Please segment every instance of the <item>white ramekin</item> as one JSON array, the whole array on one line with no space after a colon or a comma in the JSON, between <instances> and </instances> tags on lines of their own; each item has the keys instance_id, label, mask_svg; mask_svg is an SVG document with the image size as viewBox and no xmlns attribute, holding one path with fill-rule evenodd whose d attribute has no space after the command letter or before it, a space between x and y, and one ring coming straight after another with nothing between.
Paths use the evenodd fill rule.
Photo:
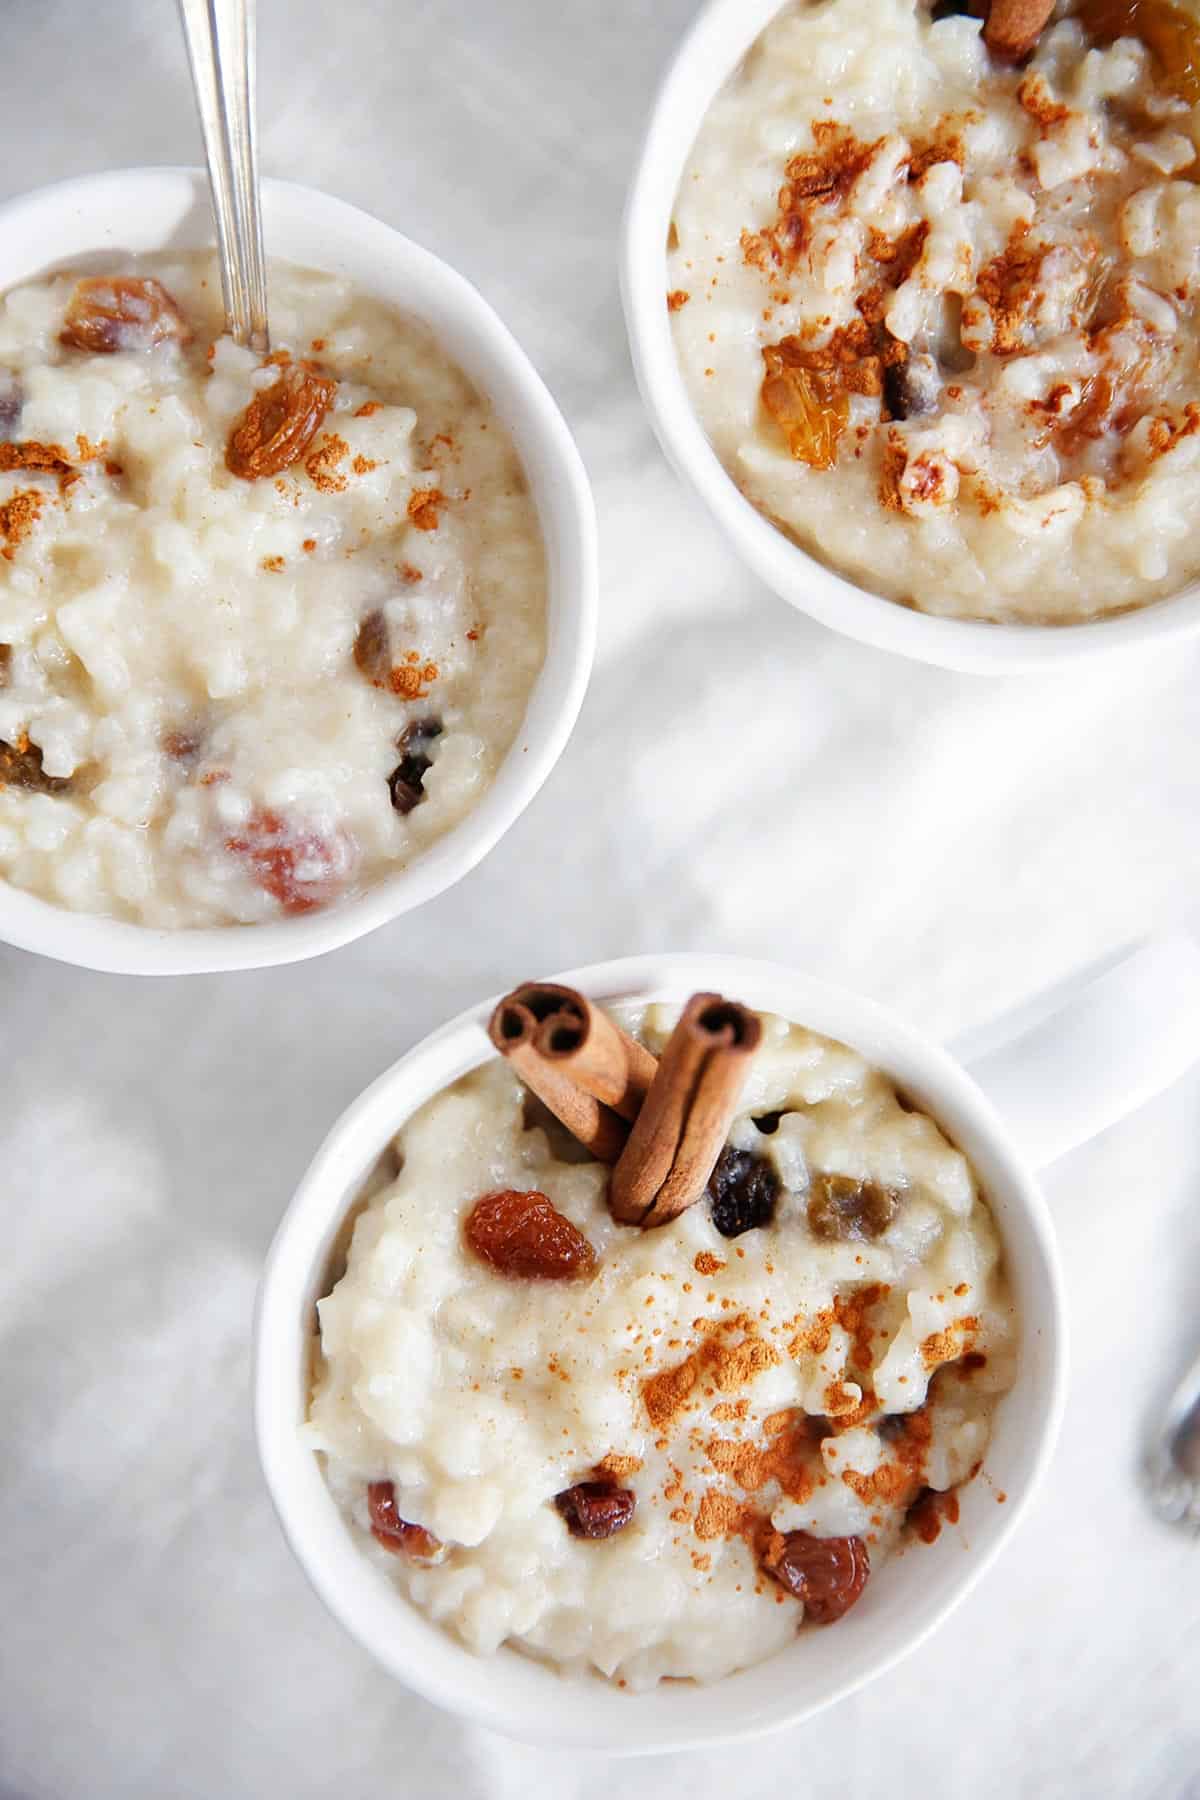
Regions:
<instances>
[{"instance_id":1,"label":"white ramekin","mask_svg":"<svg viewBox=\"0 0 1200 1800\"><path fill-rule=\"evenodd\" d=\"M666 457L707 506L743 561L785 600L835 630L881 648L955 670L997 674L1044 671L1056 665L1163 645L1200 633L1200 582L1147 608L1076 626L1017 625L935 618L867 591L797 546L742 495L717 458L690 402L677 360L666 302L668 231L684 166L711 103L767 24L789 0L708 0L684 39L658 90L627 202L621 262L621 286L633 364L645 406Z\"/></svg>"},{"instance_id":2,"label":"white ramekin","mask_svg":"<svg viewBox=\"0 0 1200 1800\"><path fill-rule=\"evenodd\" d=\"M1050 1220L1024 1146L1048 1161L1176 1077L1200 1052L1200 951L1187 939L1168 939L1144 948L979 1062L982 1087L952 1056L876 1005L786 968L728 957L652 956L619 961L558 976L600 1000L682 999L695 990L716 989L845 1041L888 1072L910 1099L933 1114L973 1161L998 1221L1024 1336L1017 1382L998 1409L984 1478L961 1490L961 1529L943 1533L937 1544L891 1561L837 1630L807 1632L770 1660L708 1686L671 1682L633 1696L595 1677L567 1679L509 1648L482 1660L421 1614L357 1547L300 1432L307 1408L316 1301L328 1290L339 1233L381 1151L417 1107L494 1053L484 1031L493 1000L465 1012L399 1061L347 1110L318 1152L279 1228L262 1276L255 1327L255 1412L260 1459L284 1532L307 1575L336 1617L393 1675L434 1702L487 1726L529 1741L635 1754L716 1744L798 1722L865 1683L918 1644L961 1601L1011 1536L1048 1461L1059 1422L1065 1379L1063 1292Z\"/></svg>"},{"instance_id":3,"label":"white ramekin","mask_svg":"<svg viewBox=\"0 0 1200 1800\"><path fill-rule=\"evenodd\" d=\"M590 675L596 629L597 559L594 506L585 470L565 423L532 364L486 302L462 276L390 227L342 201L290 183L266 180L262 190L267 256L332 272L427 323L448 352L492 402L521 454L544 534L549 571L547 652L518 737L489 789L467 818L405 868L377 883L359 898L298 918L254 926L163 931L60 909L0 881L0 940L83 966L119 973L180 974L263 967L299 960L344 945L442 892L472 869L517 819L553 768L573 727ZM100 256L210 247L214 239L206 176L196 169L146 168L102 173L45 188L0 206L0 291L53 269Z\"/></svg>"}]
</instances>

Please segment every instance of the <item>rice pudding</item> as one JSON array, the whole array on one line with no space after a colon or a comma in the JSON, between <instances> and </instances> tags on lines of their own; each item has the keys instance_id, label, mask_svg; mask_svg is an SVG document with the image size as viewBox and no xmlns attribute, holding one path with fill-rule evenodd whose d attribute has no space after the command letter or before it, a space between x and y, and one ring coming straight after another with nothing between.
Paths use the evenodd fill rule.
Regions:
<instances>
[{"instance_id":1,"label":"rice pudding","mask_svg":"<svg viewBox=\"0 0 1200 1800\"><path fill-rule=\"evenodd\" d=\"M980 1470L995 1402L1015 1378L1018 1332L995 1225L968 1161L861 1056L779 1017L753 1015L759 1036L704 1196L656 1229L618 1223L611 1212L618 1173L580 1149L499 1056L429 1101L405 1125L357 1211L338 1280L320 1304L307 1442L322 1454L327 1482L363 1552L415 1605L482 1656L507 1643L570 1674L597 1672L634 1691L669 1677L713 1681L840 1617L893 1553L917 1547L958 1515L953 1490ZM665 1065L678 1009L658 1005L621 1012L623 1023Z\"/></svg>"},{"instance_id":2,"label":"rice pudding","mask_svg":"<svg viewBox=\"0 0 1200 1800\"><path fill-rule=\"evenodd\" d=\"M1197 487L1200 476L1200 121L1200 16L1161 0L993 0L986 26L963 0L802 0L784 7L711 107L683 170L668 249L668 304L681 371L698 416L724 466L747 498L796 542L869 590L933 614L1010 622L1071 623L1139 606L1177 591L1200 574ZM1000 22L1015 15L1036 19L1032 38L1005 43Z\"/></svg>"},{"instance_id":3,"label":"rice pudding","mask_svg":"<svg viewBox=\"0 0 1200 1800\"><path fill-rule=\"evenodd\" d=\"M0 877L62 907L163 928L257 923L342 900L399 869L459 822L483 795L516 737L545 651L546 564L536 510L505 426L423 327L334 277L273 262L268 266L274 351L266 361L225 336L216 261L210 254L163 255L122 262L101 276L56 275L12 290L0 302Z\"/></svg>"}]
</instances>

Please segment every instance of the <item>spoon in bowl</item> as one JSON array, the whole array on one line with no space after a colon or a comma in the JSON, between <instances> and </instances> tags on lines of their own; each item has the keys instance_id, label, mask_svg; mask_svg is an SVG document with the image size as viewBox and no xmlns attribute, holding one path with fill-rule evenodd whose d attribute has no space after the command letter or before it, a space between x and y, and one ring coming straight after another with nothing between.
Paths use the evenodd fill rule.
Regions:
<instances>
[{"instance_id":1,"label":"spoon in bowl","mask_svg":"<svg viewBox=\"0 0 1200 1800\"><path fill-rule=\"evenodd\" d=\"M214 208L227 329L237 342L265 355L269 349L265 271L256 147L254 0L179 0L204 142Z\"/></svg>"}]
</instances>

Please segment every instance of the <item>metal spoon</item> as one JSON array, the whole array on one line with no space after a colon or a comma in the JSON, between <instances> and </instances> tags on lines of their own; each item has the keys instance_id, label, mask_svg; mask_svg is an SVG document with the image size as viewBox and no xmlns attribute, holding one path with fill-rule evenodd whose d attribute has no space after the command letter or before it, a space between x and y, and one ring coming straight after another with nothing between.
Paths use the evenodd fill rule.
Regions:
<instances>
[{"instance_id":1,"label":"metal spoon","mask_svg":"<svg viewBox=\"0 0 1200 1800\"><path fill-rule=\"evenodd\" d=\"M1197 1358L1174 1392L1163 1415L1149 1459L1147 1474L1151 1504L1161 1519L1200 1531L1200 1357Z\"/></svg>"},{"instance_id":2,"label":"metal spoon","mask_svg":"<svg viewBox=\"0 0 1200 1800\"><path fill-rule=\"evenodd\" d=\"M236 342L264 354L269 350L265 273L256 149L254 0L179 0L205 147L215 215L227 328Z\"/></svg>"}]
</instances>

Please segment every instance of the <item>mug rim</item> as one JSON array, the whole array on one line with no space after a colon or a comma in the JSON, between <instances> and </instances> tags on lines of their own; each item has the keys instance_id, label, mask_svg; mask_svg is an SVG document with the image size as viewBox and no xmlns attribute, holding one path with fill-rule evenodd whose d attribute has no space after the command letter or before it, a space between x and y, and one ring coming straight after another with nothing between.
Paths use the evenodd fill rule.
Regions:
<instances>
[{"instance_id":1,"label":"mug rim","mask_svg":"<svg viewBox=\"0 0 1200 1800\"><path fill-rule=\"evenodd\" d=\"M537 508L547 561L546 649L518 731L487 790L466 815L407 864L350 899L299 917L254 924L166 929L68 909L0 879L0 941L77 966L118 974L164 975L257 969L304 960L348 944L446 891L472 870L516 822L558 762L578 718L594 659L598 605L598 548L594 501L582 458L562 414L528 356L484 296L457 270L382 220L334 196L288 181L263 178L264 222L269 241L274 224L289 241L277 260L336 270L341 244L352 244L371 259L373 293L426 322L439 336L469 334L478 362L466 372L480 388L507 401L496 407L517 446ZM175 245L180 251L215 247L207 177L201 169L167 164L101 171L52 183L0 203L0 228L20 225L28 238L42 218L78 222L79 249L51 253L10 276L0 266L0 292L58 266L137 236L136 220L147 234L134 253L171 252L171 233L181 225L197 241ZM203 207L204 233L190 230L195 208ZM21 247L8 260L21 263Z\"/></svg>"},{"instance_id":2,"label":"mug rim","mask_svg":"<svg viewBox=\"0 0 1200 1800\"><path fill-rule=\"evenodd\" d=\"M793 0L707 0L681 40L657 88L629 187L622 226L620 285L631 358L646 413L667 461L708 510L740 559L786 602L845 636L922 662L970 673L1034 673L1120 654L1148 653L1200 634L1200 578L1164 598L1097 619L1069 624L1028 624L935 616L879 595L796 543L742 494L711 446L685 388L666 308L668 227L686 160L714 99L767 25Z\"/></svg>"},{"instance_id":3,"label":"mug rim","mask_svg":"<svg viewBox=\"0 0 1200 1800\"><path fill-rule=\"evenodd\" d=\"M849 1043L893 1074L943 1126L947 1113L956 1121L952 1135L980 1174L1011 1269L1020 1262L1042 1305L1037 1320L1023 1319L1018 1379L997 1406L989 1457L1001 1418L1013 1418L1019 1476L1005 1475L1006 1506L979 1513L987 1542L970 1546L942 1583L945 1592L905 1629L884 1630L845 1676L826 1677L824 1689L758 1700L753 1680L795 1647L709 1684L663 1683L643 1694L622 1694L599 1676L567 1677L504 1644L492 1658L479 1657L426 1617L362 1555L325 1485L318 1454L302 1442L299 1429L307 1409L314 1301L326 1290L329 1255L382 1149L425 1101L495 1054L484 1027L497 997L469 1007L408 1051L352 1102L333 1126L294 1192L264 1262L252 1330L255 1431L262 1473L282 1530L307 1578L338 1621L392 1676L436 1704L512 1737L542 1744L597 1749L616 1755L665 1752L745 1739L800 1722L882 1674L920 1644L963 1600L1012 1538L1048 1466L1061 1421L1067 1380L1064 1287L1053 1230L1043 1194L1011 1134L975 1082L947 1051L878 1004L778 964L732 956L670 953L617 959L554 976L602 1001L681 998L693 989L717 987ZM1015 1433L1018 1400L1033 1422ZM982 1488L982 1476L961 1492Z\"/></svg>"}]
</instances>

